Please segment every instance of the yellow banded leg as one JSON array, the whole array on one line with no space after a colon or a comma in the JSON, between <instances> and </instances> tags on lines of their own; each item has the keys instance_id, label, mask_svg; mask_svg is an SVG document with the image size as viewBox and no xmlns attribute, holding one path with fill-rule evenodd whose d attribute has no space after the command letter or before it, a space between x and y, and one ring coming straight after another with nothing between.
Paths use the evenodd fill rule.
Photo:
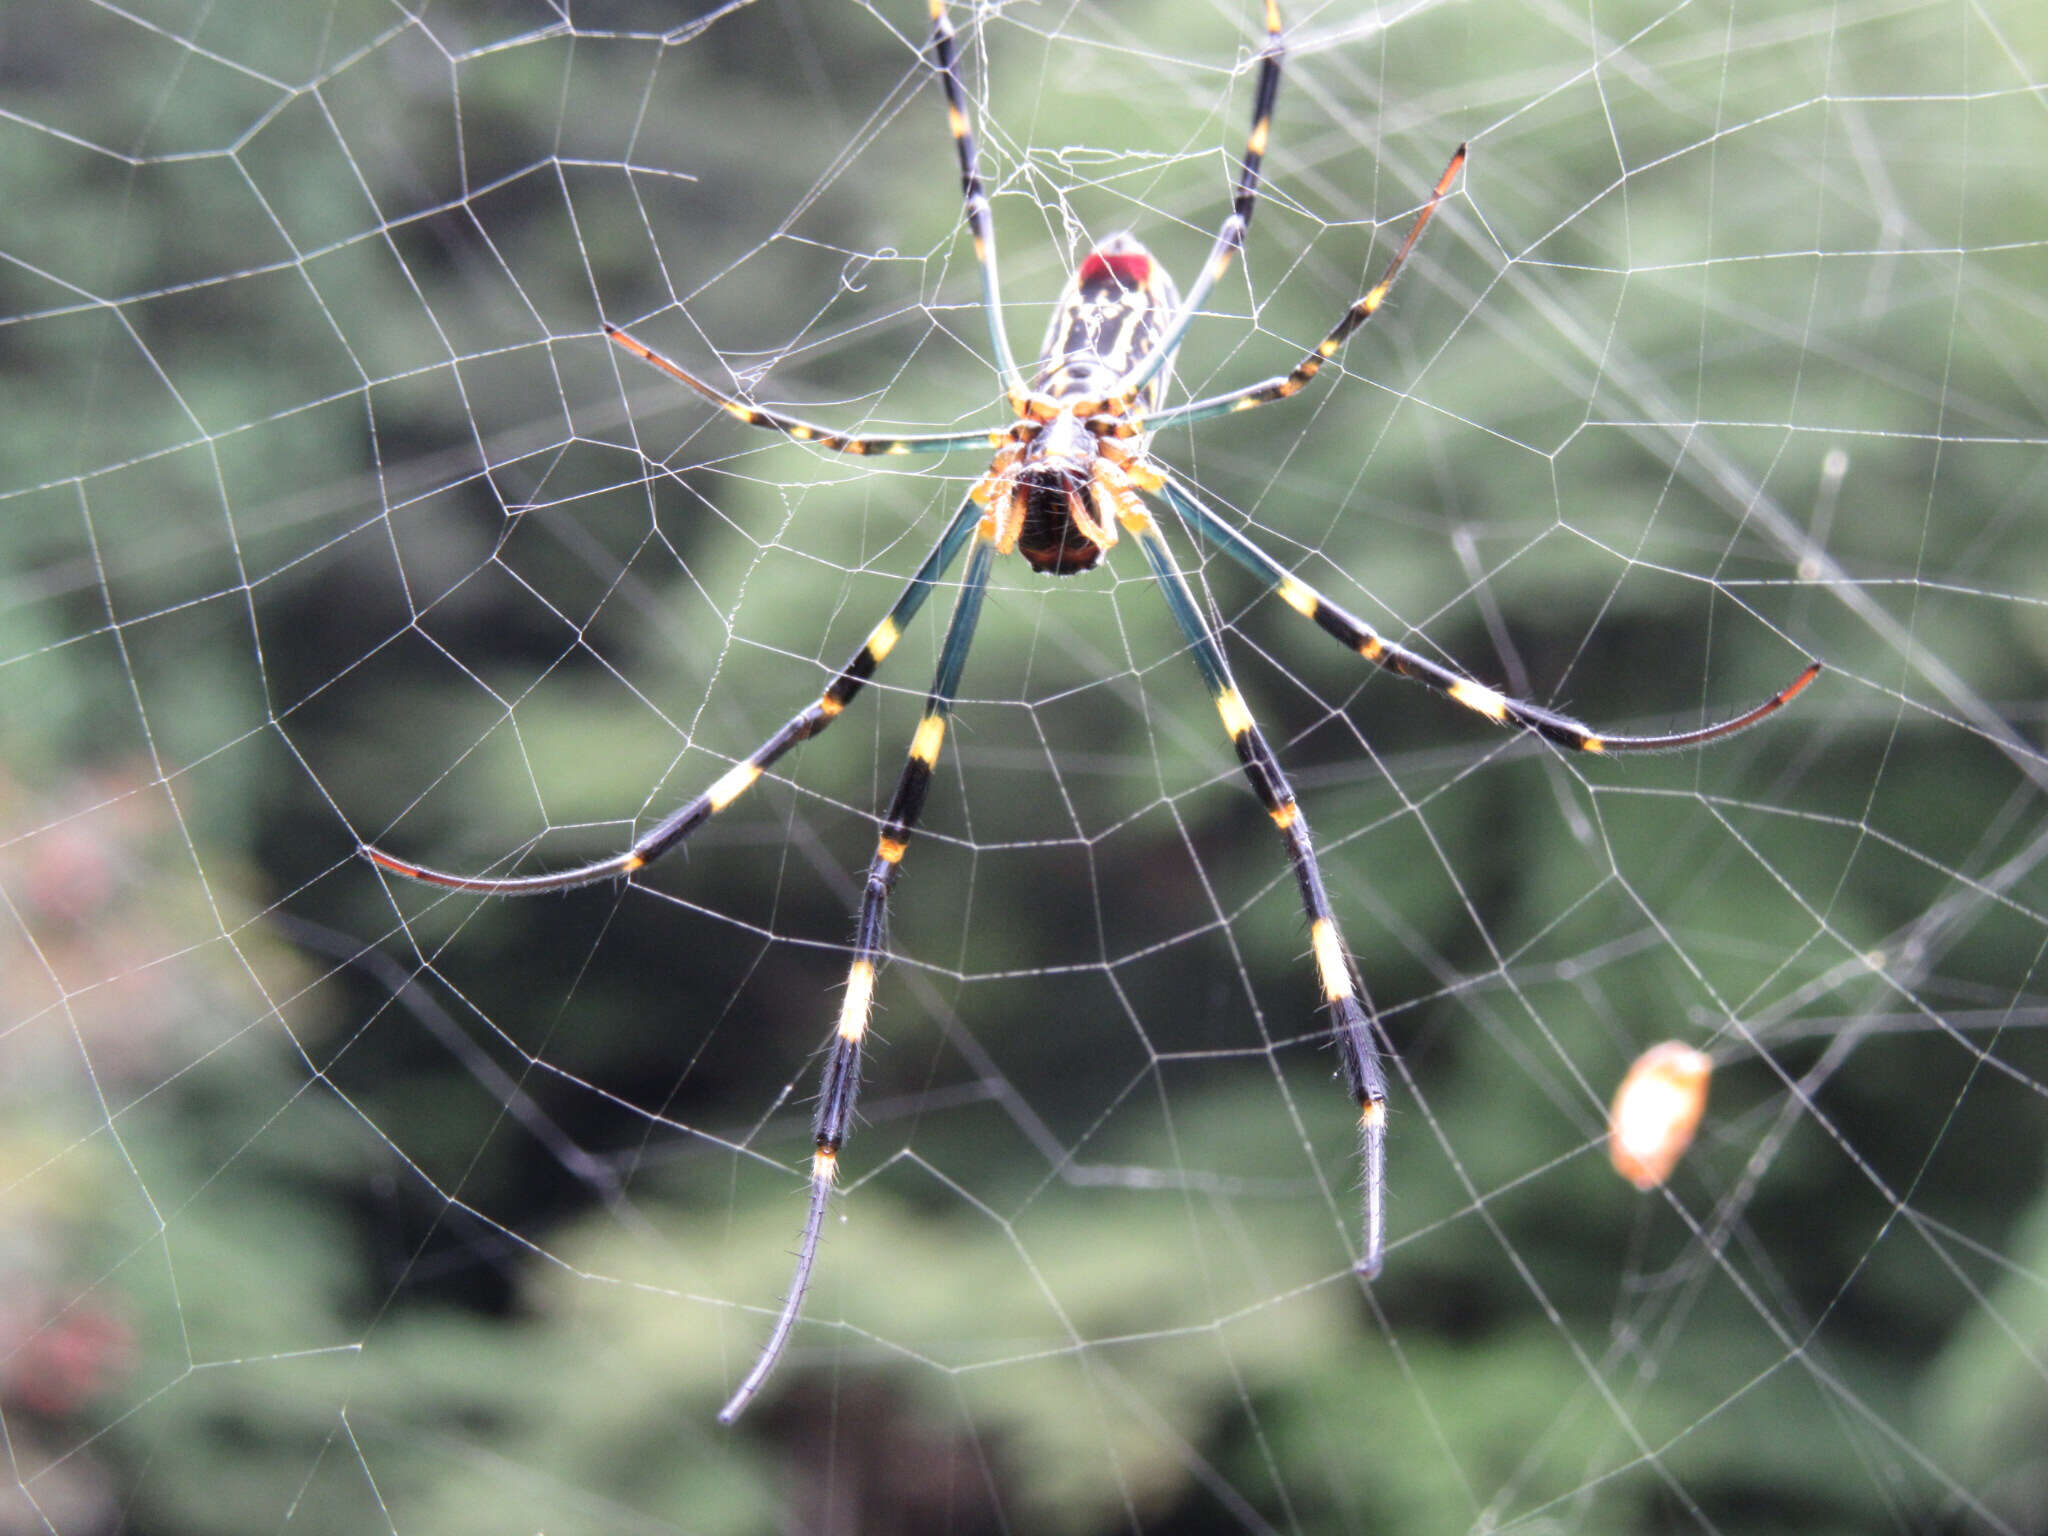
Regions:
<instances>
[{"instance_id":1,"label":"yellow banded leg","mask_svg":"<svg viewBox=\"0 0 2048 1536\"><path fill-rule=\"evenodd\" d=\"M1187 423L1252 408L1293 395L1313 380L1327 361L1334 357L1351 335L1375 316L1442 199L1447 195L1466 159L1466 145L1459 146L1376 284L1351 305L1325 338L1289 373L1216 396L1195 400L1159 413L1136 425L1139 431L1152 431L1167 425ZM1197 284L1196 297L1206 293L1205 286Z\"/></svg>"},{"instance_id":2,"label":"yellow banded leg","mask_svg":"<svg viewBox=\"0 0 2048 1536\"><path fill-rule=\"evenodd\" d=\"M1285 52L1278 0L1265 0L1265 38L1259 53L1260 71L1255 89L1251 127L1234 192L1231 211L1219 229L1199 276L1161 332L1153 348L1119 384L1116 409L1119 413L1138 400L1141 389L1169 362L1218 279L1229 269L1247 234L1255 210L1263 159L1268 147Z\"/></svg>"},{"instance_id":3,"label":"yellow banded leg","mask_svg":"<svg viewBox=\"0 0 2048 1536\"><path fill-rule=\"evenodd\" d=\"M691 373L676 362L616 326L606 322L604 332L619 348L691 389L745 425L769 429L817 447L858 456L897 456L946 452L975 447L997 447L1008 435L1002 430L896 436L842 433L786 414L754 406Z\"/></svg>"},{"instance_id":4,"label":"yellow banded leg","mask_svg":"<svg viewBox=\"0 0 2048 1536\"><path fill-rule=\"evenodd\" d=\"M999 271L991 207L979 169L978 152L970 123L965 87L959 71L955 31L948 16L945 0L929 0L933 67L939 76L946 94L948 127L961 169L963 207L983 285L984 306L997 372L1012 404L1020 413L1028 390L1009 343L1002 312Z\"/></svg>"},{"instance_id":5,"label":"yellow banded leg","mask_svg":"<svg viewBox=\"0 0 2048 1536\"><path fill-rule=\"evenodd\" d=\"M765 1383L794 1331L817 1255L841 1150L851 1130L860 1084L861 1055L870 1024L879 965L883 952L888 900L923 808L947 733L947 723L983 603L994 546L985 535L977 538L941 651L937 673L881 829L866 876L847 982L822 1072L815 1116L809 1207L790 1286L769 1338L748 1374L719 1414L720 1422L732 1423Z\"/></svg>"},{"instance_id":6,"label":"yellow banded leg","mask_svg":"<svg viewBox=\"0 0 2048 1536\"><path fill-rule=\"evenodd\" d=\"M1236 750L1243 774L1283 837L1308 922L1319 987L1329 1014L1342 1077L1359 1111L1363 1197L1362 1241L1356 1269L1369 1278L1381 1268L1385 1242L1385 1154L1386 1086L1370 1008L1331 909L1305 816L1278 762L1233 681L1220 642L1202 614L1153 519L1142 514L1124 519L1125 528L1138 540L1210 692L1218 715Z\"/></svg>"},{"instance_id":7,"label":"yellow banded leg","mask_svg":"<svg viewBox=\"0 0 2048 1536\"><path fill-rule=\"evenodd\" d=\"M432 885L495 895L516 895L568 889L633 874L670 851L713 816L729 807L759 780L765 771L795 745L821 733L845 708L882 664L976 526L978 510L972 500L964 501L897 600L816 701L801 710L749 756L726 771L709 789L658 823L624 852L598 861L544 874L504 877L449 873L406 861L366 844L360 850L364 857L387 872Z\"/></svg>"},{"instance_id":8,"label":"yellow banded leg","mask_svg":"<svg viewBox=\"0 0 2048 1536\"><path fill-rule=\"evenodd\" d=\"M1796 697L1821 670L1813 661L1787 687L1751 710L1695 730L1661 735L1635 736L1600 733L1574 718L1501 694L1384 637L1296 576L1169 474L1161 488L1170 505L1194 530L1264 582L1291 609L1309 619L1350 650L1383 669L1422 684L1488 721L1532 730L1565 749L1592 754L1679 750L1695 747L1746 730Z\"/></svg>"}]
</instances>

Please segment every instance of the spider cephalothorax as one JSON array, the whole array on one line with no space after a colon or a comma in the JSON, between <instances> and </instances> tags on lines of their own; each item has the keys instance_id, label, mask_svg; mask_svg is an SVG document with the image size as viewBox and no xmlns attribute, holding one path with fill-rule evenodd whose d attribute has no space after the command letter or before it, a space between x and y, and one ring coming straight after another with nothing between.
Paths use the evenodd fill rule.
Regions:
<instances>
[{"instance_id":1,"label":"spider cephalothorax","mask_svg":"<svg viewBox=\"0 0 2048 1536\"><path fill-rule=\"evenodd\" d=\"M996 366L1015 419L978 431L897 436L844 433L751 404L703 380L612 325L604 330L621 348L695 390L741 422L850 455L898 455L982 448L995 454L885 616L816 698L703 792L612 857L561 871L520 876L468 876L435 871L365 846L378 868L430 884L500 895L557 890L636 873L738 799L788 750L828 728L885 661L957 555L972 545L929 695L868 868L845 989L829 1044L814 1119L809 1208L790 1289L764 1348L719 1415L730 1423L761 1388L794 1330L820 1241L841 1147L850 1132L883 941L885 911L934 775L995 554L1020 553L1036 570L1061 576L1092 569L1124 532L1138 543L1239 758L1247 782L1280 833L1295 874L1339 1070L1357 1108L1365 1208L1358 1272L1376 1274L1384 1254L1385 1081L1372 1015L1324 888L1306 818L1276 758L1233 681L1221 639L1195 598L1150 510L1147 497L1159 496L1187 527L1251 573L1284 602L1369 663L1422 684L1491 721L1523 727L1568 750L1592 753L1692 748L1747 728L1792 699L1820 670L1813 662L1785 689L1742 715L1694 730L1656 736L1605 736L1560 713L1512 699L1380 634L1306 584L1147 453L1151 430L1246 410L1297 393L1377 310L1466 158L1459 147L1377 281L1290 372L1212 397L1161 407L1170 362L1184 332L1243 241L1252 216L1284 51L1276 1L1267 0L1251 131L1232 202L1199 277L1184 300L1146 248L1126 233L1106 239L1084 260L1054 314L1040 370L1027 384L1012 357L1003 321L994 238L945 0L929 0L934 68L945 90Z\"/></svg>"}]
</instances>

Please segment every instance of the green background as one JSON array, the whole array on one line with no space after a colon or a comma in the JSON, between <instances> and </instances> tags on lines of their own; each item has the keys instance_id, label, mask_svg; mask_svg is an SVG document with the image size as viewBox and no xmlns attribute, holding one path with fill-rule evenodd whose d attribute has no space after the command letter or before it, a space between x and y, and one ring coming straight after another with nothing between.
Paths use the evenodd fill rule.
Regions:
<instances>
[{"instance_id":1,"label":"green background","mask_svg":"<svg viewBox=\"0 0 2048 1536\"><path fill-rule=\"evenodd\" d=\"M814 1L683 7L89 6L54 0L0 18L0 764L0 1259L6 1531L2048 1530L2048 1205L2042 1204L2043 678L2048 39L2038 6L1289 8L1291 59L1254 234L1178 361L1179 389L1204 394L1285 369L1370 279L1459 140L1473 157L1389 306L1312 394L1154 445L1287 564L1392 637L1617 731L1675 729L1752 704L1818 656L1827 674L1769 726L1696 756L1572 762L1359 664L1179 535L1315 829L1339 915L1396 1049L1388 1267L1359 1287L1351 1108L1331 1079L1294 883L1134 550L1064 583L1002 564L927 819L895 901L866 1092L806 1321L764 1400L732 1431L711 1417L765 1335L800 1220L815 1053L836 1007L861 868L933 666L943 595L836 729L631 887L495 904L379 880L359 841L453 868L542 868L611 850L754 748L858 645L980 468L973 456L859 463L747 431L606 345L607 319L763 400L871 431L962 428L1003 419L920 7ZM1090 239L1132 226L1185 278L1207 249L1245 135L1257 6L957 5L1021 355ZM1667 1192L1638 1197L1606 1167L1603 1104L1630 1058L1667 1036L1709 1048L1721 1067L1702 1139Z\"/></svg>"}]
</instances>

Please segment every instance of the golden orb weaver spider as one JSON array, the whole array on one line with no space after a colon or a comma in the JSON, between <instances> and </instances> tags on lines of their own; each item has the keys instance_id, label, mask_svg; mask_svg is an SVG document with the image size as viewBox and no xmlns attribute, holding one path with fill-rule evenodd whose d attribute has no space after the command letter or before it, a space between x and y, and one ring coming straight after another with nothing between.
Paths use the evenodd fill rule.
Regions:
<instances>
[{"instance_id":1,"label":"golden orb weaver spider","mask_svg":"<svg viewBox=\"0 0 2048 1536\"><path fill-rule=\"evenodd\" d=\"M702 793L613 857L557 872L501 878L443 873L366 846L360 851L381 870L438 886L496 895L549 892L631 875L661 857L741 796L790 748L824 731L875 674L964 545L973 544L927 700L868 868L850 967L818 1094L807 1215L788 1294L759 1357L718 1415L729 1425L761 1390L795 1329L817 1254L839 1155L851 1128L890 894L921 814L976 627L994 554L1020 553L1035 570L1058 576L1092 569L1125 532L1140 545L1239 757L1245 779L1283 836L1309 926L1310 945L1344 1080L1359 1110L1364 1214L1358 1273L1371 1278L1383 1262L1386 1088L1373 1017L1330 906L1304 815L1273 752L1235 686L1222 644L1193 595L1143 498L1156 494L1187 524L1350 650L1495 722L1531 729L1557 745L1587 754L1691 749L1749 728L1793 699L1821 670L1811 661L1789 686L1746 713L1700 729L1657 736L1605 736L1562 714L1512 699L1381 636L1295 576L1147 454L1152 432L1278 401L1302 389L1377 310L1467 157L1461 144L1377 281L1290 372L1229 392L1161 409L1170 363L1189 325L1242 244L1252 218L1284 54L1278 0L1267 0L1251 129L1232 200L1199 278L1185 298L1142 244L1125 232L1097 244L1066 288L1049 327L1039 371L1027 382L1014 361L1003 322L993 226L945 0L929 0L933 70L943 85L994 357L1015 421L989 431L892 437L845 434L745 403L607 323L604 331L620 348L678 380L742 422L849 455L905 455L993 447L994 457L891 608L819 697Z\"/></svg>"}]
</instances>

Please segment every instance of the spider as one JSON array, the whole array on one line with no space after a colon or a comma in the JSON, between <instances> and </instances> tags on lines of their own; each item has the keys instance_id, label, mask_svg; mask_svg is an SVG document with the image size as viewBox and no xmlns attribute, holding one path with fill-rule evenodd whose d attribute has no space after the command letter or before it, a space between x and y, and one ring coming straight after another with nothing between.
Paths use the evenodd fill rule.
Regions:
<instances>
[{"instance_id":1,"label":"spider","mask_svg":"<svg viewBox=\"0 0 2048 1536\"><path fill-rule=\"evenodd\" d=\"M1231 203L1198 279L1184 298L1144 245L1127 232L1100 241L1065 288L1044 341L1042 362L1027 382L1005 335L993 223L945 0L929 0L931 63L944 93L994 358L1014 420L989 430L893 437L847 434L745 402L607 323L609 340L744 422L827 450L857 455L909 455L992 448L994 456L890 609L820 695L702 793L612 857L555 872L509 877L445 874L367 846L360 851L382 871L433 885L500 896L554 891L636 874L735 802L792 747L825 731L876 673L964 546L970 550L929 693L867 870L845 992L826 1052L815 1112L808 1209L788 1293L761 1352L718 1416L730 1425L762 1389L794 1331L814 1266L839 1158L852 1124L890 893L898 878L941 752L995 555L1017 552L1037 571L1059 577L1093 569L1124 534L1138 543L1233 743L1246 781L1281 834L1296 879L1342 1077L1359 1111L1363 1196L1360 1276L1377 1275L1384 1255L1386 1085L1373 1014L1328 900L1304 812L1235 683L1221 642L1183 576L1146 500L1157 496L1188 526L1266 584L1283 602L1365 660L1425 686L1493 722L1520 726L1569 751L1602 754L1693 748L1747 729L1792 700L1821 670L1812 661L1788 687L1747 712L1697 730L1650 736L1606 736L1567 716L1508 697L1384 637L1293 574L1148 454L1153 432L1285 400L1304 386L1376 312L1467 158L1459 146L1377 281L1291 371L1229 392L1161 408L1171 361L1190 324L1243 243L1252 218L1285 53L1277 0L1266 0L1251 128Z\"/></svg>"}]
</instances>

